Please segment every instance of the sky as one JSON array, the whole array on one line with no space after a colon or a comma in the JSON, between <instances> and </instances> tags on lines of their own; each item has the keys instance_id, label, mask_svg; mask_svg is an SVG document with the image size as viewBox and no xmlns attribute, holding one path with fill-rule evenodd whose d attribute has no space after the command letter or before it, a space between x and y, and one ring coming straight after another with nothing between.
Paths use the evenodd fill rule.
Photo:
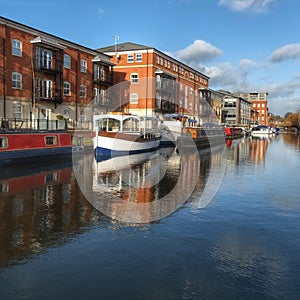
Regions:
<instances>
[{"instance_id":1,"label":"sky","mask_svg":"<svg viewBox=\"0 0 300 300\"><path fill-rule=\"evenodd\" d=\"M113 45L115 36L119 37L118 43L130 42L150 46L179 60L210 77L209 87L214 90L220 89L232 92L246 93L251 92L268 93L268 104L270 113L283 116L288 112L297 112L300 108L300 0L134 0L50 0L0 0L0 15L13 20L93 49Z\"/></svg>"}]
</instances>

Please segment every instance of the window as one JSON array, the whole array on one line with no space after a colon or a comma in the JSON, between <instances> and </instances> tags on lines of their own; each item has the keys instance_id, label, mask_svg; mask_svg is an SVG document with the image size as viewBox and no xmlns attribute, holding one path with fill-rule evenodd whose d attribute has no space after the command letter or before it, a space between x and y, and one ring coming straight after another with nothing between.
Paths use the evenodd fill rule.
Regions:
<instances>
[{"instance_id":1,"label":"window","mask_svg":"<svg viewBox=\"0 0 300 300\"><path fill-rule=\"evenodd\" d=\"M70 96L71 94L71 84L69 82L65 81L64 84L64 88L63 92L64 96Z\"/></svg>"},{"instance_id":2,"label":"window","mask_svg":"<svg viewBox=\"0 0 300 300\"><path fill-rule=\"evenodd\" d=\"M15 39L13 39L12 42L12 55L18 56L22 56L22 44L19 40Z\"/></svg>"},{"instance_id":3,"label":"window","mask_svg":"<svg viewBox=\"0 0 300 300\"><path fill-rule=\"evenodd\" d=\"M21 89L22 87L22 74L21 74L17 72L13 72L12 75L12 87L17 89Z\"/></svg>"},{"instance_id":4,"label":"window","mask_svg":"<svg viewBox=\"0 0 300 300\"><path fill-rule=\"evenodd\" d=\"M94 97L95 103L100 104L104 104L104 100L105 92L103 89L94 88Z\"/></svg>"},{"instance_id":5,"label":"window","mask_svg":"<svg viewBox=\"0 0 300 300\"><path fill-rule=\"evenodd\" d=\"M80 85L80 97L85 98L86 98L86 86L84 85Z\"/></svg>"},{"instance_id":6,"label":"window","mask_svg":"<svg viewBox=\"0 0 300 300\"><path fill-rule=\"evenodd\" d=\"M130 103L133 104L138 104L138 93L131 93L130 96Z\"/></svg>"},{"instance_id":7,"label":"window","mask_svg":"<svg viewBox=\"0 0 300 300\"><path fill-rule=\"evenodd\" d=\"M134 73L130 75L130 79L131 83L138 83L138 74Z\"/></svg>"},{"instance_id":8,"label":"window","mask_svg":"<svg viewBox=\"0 0 300 300\"><path fill-rule=\"evenodd\" d=\"M56 145L57 143L56 136L46 136L45 139L45 144L50 146L52 145Z\"/></svg>"},{"instance_id":9,"label":"window","mask_svg":"<svg viewBox=\"0 0 300 300\"><path fill-rule=\"evenodd\" d=\"M134 55L132 54L128 54L127 57L127 62L131 62L129 63L134 62Z\"/></svg>"},{"instance_id":10,"label":"window","mask_svg":"<svg viewBox=\"0 0 300 300\"><path fill-rule=\"evenodd\" d=\"M52 81L50 80L46 80L38 79L36 80L37 96L41 98L45 98L50 99L52 96Z\"/></svg>"},{"instance_id":11,"label":"window","mask_svg":"<svg viewBox=\"0 0 300 300\"><path fill-rule=\"evenodd\" d=\"M36 50L36 66L39 67L43 68L52 69L52 59L53 55L51 50L44 49L39 47L37 47Z\"/></svg>"},{"instance_id":12,"label":"window","mask_svg":"<svg viewBox=\"0 0 300 300\"><path fill-rule=\"evenodd\" d=\"M136 54L136 62L142 62L142 54Z\"/></svg>"},{"instance_id":13,"label":"window","mask_svg":"<svg viewBox=\"0 0 300 300\"><path fill-rule=\"evenodd\" d=\"M100 80L105 81L106 77L105 75L106 75L105 71L104 66L96 64L94 66L94 79L96 80Z\"/></svg>"},{"instance_id":14,"label":"window","mask_svg":"<svg viewBox=\"0 0 300 300\"><path fill-rule=\"evenodd\" d=\"M20 119L22 119L22 106L18 103L13 103L13 108L12 112L13 114L13 118Z\"/></svg>"},{"instance_id":15,"label":"window","mask_svg":"<svg viewBox=\"0 0 300 300\"><path fill-rule=\"evenodd\" d=\"M0 148L7 148L8 146L8 141L7 137L0 137Z\"/></svg>"},{"instance_id":16,"label":"window","mask_svg":"<svg viewBox=\"0 0 300 300\"><path fill-rule=\"evenodd\" d=\"M87 61L83 59L81 59L80 71L86 73L87 71Z\"/></svg>"},{"instance_id":17,"label":"window","mask_svg":"<svg viewBox=\"0 0 300 300\"><path fill-rule=\"evenodd\" d=\"M70 69L71 67L71 59L70 55L66 54L64 54L64 68Z\"/></svg>"}]
</instances>

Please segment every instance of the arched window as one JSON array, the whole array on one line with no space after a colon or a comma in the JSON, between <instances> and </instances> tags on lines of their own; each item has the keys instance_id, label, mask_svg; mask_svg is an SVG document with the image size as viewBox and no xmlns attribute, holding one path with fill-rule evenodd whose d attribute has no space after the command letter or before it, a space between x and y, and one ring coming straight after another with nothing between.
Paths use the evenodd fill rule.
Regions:
<instances>
[{"instance_id":1,"label":"arched window","mask_svg":"<svg viewBox=\"0 0 300 300\"><path fill-rule=\"evenodd\" d=\"M65 81L64 84L64 91L63 89L64 96L70 96L71 94L71 84L69 82Z\"/></svg>"}]
</instances>

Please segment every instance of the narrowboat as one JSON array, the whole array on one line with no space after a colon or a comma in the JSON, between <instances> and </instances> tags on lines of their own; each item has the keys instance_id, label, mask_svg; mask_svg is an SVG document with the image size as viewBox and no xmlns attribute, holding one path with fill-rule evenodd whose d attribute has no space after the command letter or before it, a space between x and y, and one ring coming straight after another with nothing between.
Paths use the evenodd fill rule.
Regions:
<instances>
[{"instance_id":1,"label":"narrowboat","mask_svg":"<svg viewBox=\"0 0 300 300\"><path fill-rule=\"evenodd\" d=\"M56 162L50 161L52 162L45 162L45 166L43 163L37 164L34 166L28 164L27 169L22 165L14 165L6 166L3 171L0 175L0 195L13 195L18 193L22 193L32 188L44 186L50 184L70 183L72 174L72 166L71 161L65 162Z\"/></svg>"},{"instance_id":2,"label":"narrowboat","mask_svg":"<svg viewBox=\"0 0 300 300\"><path fill-rule=\"evenodd\" d=\"M217 126L215 127L205 127L201 126L203 127L184 127L182 130L182 134L181 136L177 138L178 146L187 148L190 145L199 149L207 148L222 144L225 144L224 133L224 131Z\"/></svg>"},{"instance_id":3,"label":"narrowboat","mask_svg":"<svg viewBox=\"0 0 300 300\"><path fill-rule=\"evenodd\" d=\"M245 135L244 131L242 127L231 127L227 126L224 128L225 134L225 139L235 139L240 138L245 136Z\"/></svg>"},{"instance_id":4,"label":"narrowboat","mask_svg":"<svg viewBox=\"0 0 300 300\"><path fill-rule=\"evenodd\" d=\"M93 139L94 150L96 156L101 155L110 156L118 156L136 154L156 150L159 146L161 137L157 129L158 120L156 118L148 117L142 117L134 115L122 113L107 113L109 114L98 115L94 116L94 122L95 136Z\"/></svg>"},{"instance_id":5,"label":"narrowboat","mask_svg":"<svg viewBox=\"0 0 300 300\"><path fill-rule=\"evenodd\" d=\"M43 159L55 156L68 155L72 154L72 139L71 134L64 129L50 129L48 130L36 128L21 128L5 126L0 129L0 164L5 164L15 162L19 162L20 160L36 158L38 157Z\"/></svg>"}]
</instances>

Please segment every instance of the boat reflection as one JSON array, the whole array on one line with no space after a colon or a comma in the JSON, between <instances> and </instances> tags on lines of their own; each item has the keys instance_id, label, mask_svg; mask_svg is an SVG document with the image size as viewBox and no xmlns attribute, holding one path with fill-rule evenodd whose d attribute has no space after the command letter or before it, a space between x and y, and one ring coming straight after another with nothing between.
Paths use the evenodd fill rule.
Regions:
<instances>
[{"instance_id":1,"label":"boat reflection","mask_svg":"<svg viewBox=\"0 0 300 300\"><path fill-rule=\"evenodd\" d=\"M85 190L85 194L94 207L106 215L121 222L134 223L147 223L161 219L172 213L180 207L183 203L191 201L195 204L194 207L204 207L210 202L217 190L212 188L212 185L219 186L223 173L221 172L223 163L222 156L224 145L213 149L201 151L193 151L180 154L173 147L169 148L162 148L154 152L128 156L126 157L117 157L106 160L94 160L93 169L93 175L92 192L90 193ZM205 197L201 198L203 192L207 184L210 186L210 193L205 193Z\"/></svg>"},{"instance_id":2,"label":"boat reflection","mask_svg":"<svg viewBox=\"0 0 300 300\"><path fill-rule=\"evenodd\" d=\"M182 167L184 163L182 158L174 151L174 147L164 148L151 152L121 157L116 157L106 160L94 159L93 172L92 196L89 198L94 206L99 210L110 217L123 222L138 223L147 223L161 218L178 207L178 202L182 201L182 196L178 195L175 206L172 192L177 186L180 173L187 169ZM194 161L190 156L189 165ZM168 201L163 198L170 197ZM194 169L190 169L191 175ZM187 199L183 196L183 202Z\"/></svg>"},{"instance_id":3,"label":"boat reflection","mask_svg":"<svg viewBox=\"0 0 300 300\"><path fill-rule=\"evenodd\" d=\"M5 266L16 263L26 257L41 251L46 247L63 242L72 234L81 230L86 225L91 224L93 220L99 218L99 213L94 210L90 204L80 193L75 179L72 173L72 160L67 161L53 161L41 164L37 164L33 162L29 165L22 165L6 166L2 171L0 177L0 266Z\"/></svg>"}]
</instances>

